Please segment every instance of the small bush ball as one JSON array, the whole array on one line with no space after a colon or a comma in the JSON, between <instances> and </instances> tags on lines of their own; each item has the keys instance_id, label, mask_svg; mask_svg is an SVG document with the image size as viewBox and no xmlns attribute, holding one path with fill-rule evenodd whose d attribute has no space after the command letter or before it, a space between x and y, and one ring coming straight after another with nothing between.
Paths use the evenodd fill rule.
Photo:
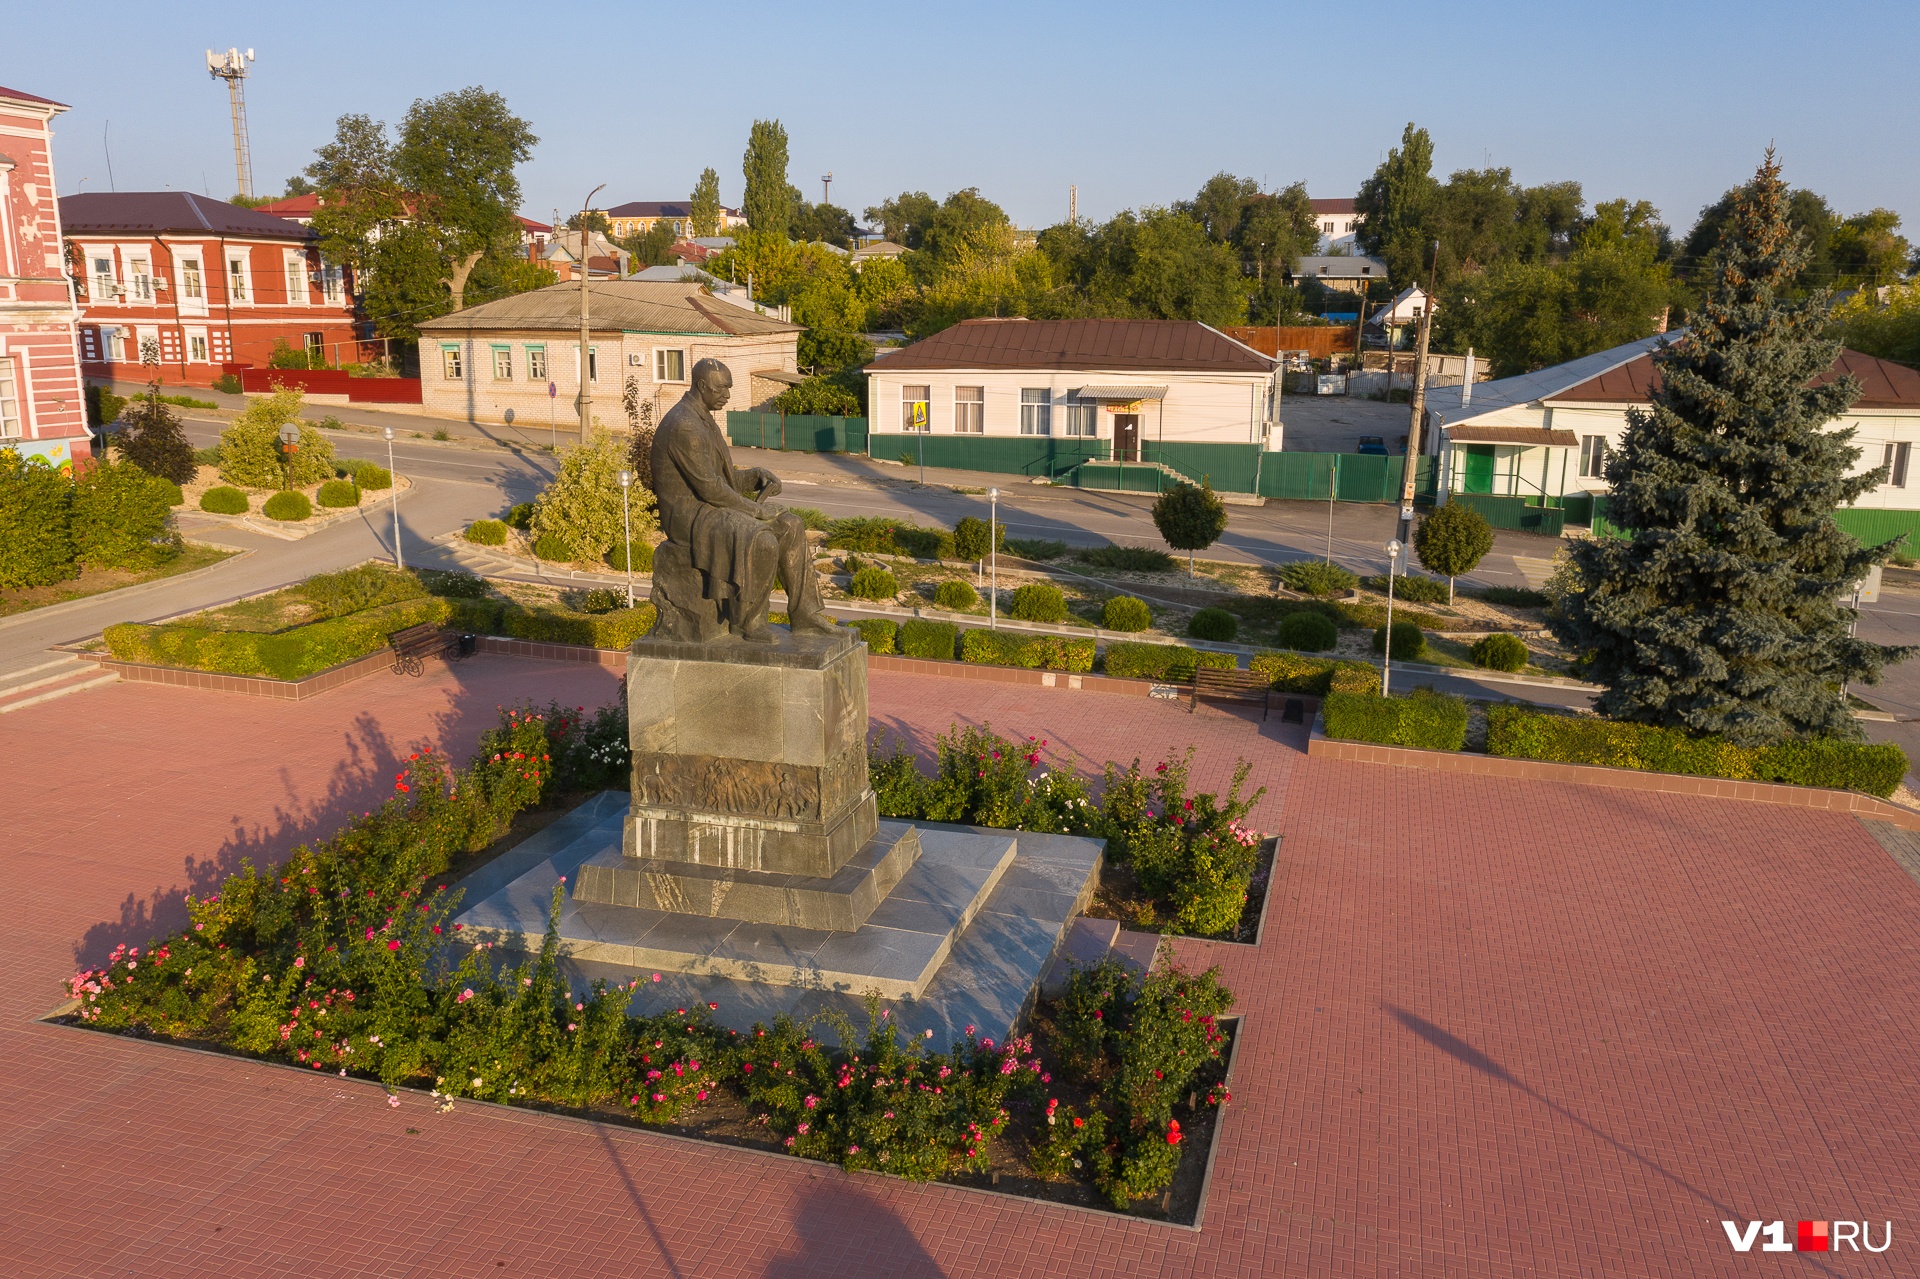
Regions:
<instances>
[{"instance_id":1,"label":"small bush ball","mask_svg":"<svg viewBox=\"0 0 1920 1279\"><path fill-rule=\"evenodd\" d=\"M317 494L318 506L331 509L355 507L359 505L361 493L354 481L337 479L325 482L320 487Z\"/></svg>"},{"instance_id":2,"label":"small bush ball","mask_svg":"<svg viewBox=\"0 0 1920 1279\"><path fill-rule=\"evenodd\" d=\"M1414 661L1424 654L1426 646L1424 634L1416 623L1396 620L1392 627L1392 659L1400 661ZM1373 640L1374 652L1385 654L1387 650L1387 628L1383 626L1376 629Z\"/></svg>"},{"instance_id":3,"label":"small bush ball","mask_svg":"<svg viewBox=\"0 0 1920 1279\"><path fill-rule=\"evenodd\" d=\"M471 523L466 530L464 536L468 542L479 545L494 546L502 546L507 542L508 529L504 522L492 519L481 519Z\"/></svg>"},{"instance_id":4,"label":"small bush ball","mask_svg":"<svg viewBox=\"0 0 1920 1279\"><path fill-rule=\"evenodd\" d=\"M1122 632L1139 632L1149 629L1152 624L1151 612L1147 604L1138 598L1126 596L1116 596L1107 600L1102 610L1102 625L1105 629Z\"/></svg>"},{"instance_id":5,"label":"small bush ball","mask_svg":"<svg viewBox=\"0 0 1920 1279\"><path fill-rule=\"evenodd\" d=\"M647 573L652 571L654 549L651 544L643 541L637 541L632 544L632 570L636 572ZM609 566L616 571L624 572L628 570L626 546L624 539L612 546L605 557Z\"/></svg>"},{"instance_id":6,"label":"small bush ball","mask_svg":"<svg viewBox=\"0 0 1920 1279\"><path fill-rule=\"evenodd\" d=\"M1188 632L1191 637L1214 642L1231 642L1237 634L1237 617L1222 608L1210 607L1199 610L1189 621Z\"/></svg>"},{"instance_id":7,"label":"small bush ball","mask_svg":"<svg viewBox=\"0 0 1920 1279\"><path fill-rule=\"evenodd\" d=\"M1060 589L1047 583L1034 582L1023 585L1016 589L1011 600L1010 617L1020 620L1050 623L1063 621L1067 615L1065 599Z\"/></svg>"},{"instance_id":8,"label":"small bush ball","mask_svg":"<svg viewBox=\"0 0 1920 1279\"><path fill-rule=\"evenodd\" d=\"M262 513L271 519L284 522L293 522L306 520L312 516L312 506L305 494L297 491L284 491L275 494L267 500L262 509Z\"/></svg>"},{"instance_id":9,"label":"small bush ball","mask_svg":"<svg viewBox=\"0 0 1920 1279\"><path fill-rule=\"evenodd\" d=\"M533 509L533 503L519 503L512 506L504 522L511 528L525 530L530 528ZM362 480L362 487L373 487Z\"/></svg>"},{"instance_id":10,"label":"small bush ball","mask_svg":"<svg viewBox=\"0 0 1920 1279\"><path fill-rule=\"evenodd\" d=\"M569 542L554 533L542 534L534 543L533 548L534 555L540 560L554 562L569 562L575 559L575 551Z\"/></svg>"},{"instance_id":11,"label":"small bush ball","mask_svg":"<svg viewBox=\"0 0 1920 1279\"><path fill-rule=\"evenodd\" d=\"M391 488L393 483L392 475L386 468L370 463L362 463L354 468L354 477L358 487L364 490L383 490Z\"/></svg>"},{"instance_id":12,"label":"small bush ball","mask_svg":"<svg viewBox=\"0 0 1920 1279\"><path fill-rule=\"evenodd\" d=\"M891 572L878 566L868 566L860 569L852 575L848 592L855 597L877 601L890 600L899 593L898 581Z\"/></svg>"},{"instance_id":13,"label":"small bush ball","mask_svg":"<svg viewBox=\"0 0 1920 1279\"><path fill-rule=\"evenodd\" d=\"M168 506L178 506L184 503L185 497L181 486L171 481L163 481L167 486Z\"/></svg>"},{"instance_id":14,"label":"small bush ball","mask_svg":"<svg viewBox=\"0 0 1920 1279\"><path fill-rule=\"evenodd\" d=\"M1281 621L1278 630L1279 642L1283 648L1301 651L1327 651L1336 647L1338 636L1337 625L1322 613L1303 611L1290 614Z\"/></svg>"},{"instance_id":15,"label":"small bush ball","mask_svg":"<svg viewBox=\"0 0 1920 1279\"><path fill-rule=\"evenodd\" d=\"M940 608L951 611L968 611L976 605L979 598L978 593L971 584L959 579L950 579L939 583L934 595L934 603Z\"/></svg>"},{"instance_id":16,"label":"small bush ball","mask_svg":"<svg viewBox=\"0 0 1920 1279\"><path fill-rule=\"evenodd\" d=\"M1470 648L1469 655L1474 664L1483 668L1511 673L1521 671L1529 660L1529 650L1522 640L1512 634L1494 633L1477 640Z\"/></svg>"},{"instance_id":17,"label":"small bush ball","mask_svg":"<svg viewBox=\"0 0 1920 1279\"><path fill-rule=\"evenodd\" d=\"M199 504L203 511L220 514L245 514L249 508L248 496L241 490L230 486L216 486L202 493Z\"/></svg>"}]
</instances>

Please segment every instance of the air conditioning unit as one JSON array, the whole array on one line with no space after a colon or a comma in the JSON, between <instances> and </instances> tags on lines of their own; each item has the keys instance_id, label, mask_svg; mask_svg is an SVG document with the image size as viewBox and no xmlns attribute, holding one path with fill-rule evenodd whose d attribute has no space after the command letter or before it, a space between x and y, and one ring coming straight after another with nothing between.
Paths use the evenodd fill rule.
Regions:
<instances>
[{"instance_id":1,"label":"air conditioning unit","mask_svg":"<svg viewBox=\"0 0 1920 1279\"><path fill-rule=\"evenodd\" d=\"M627 361L630 366L639 367L644 363L642 353L629 353Z\"/></svg>"}]
</instances>

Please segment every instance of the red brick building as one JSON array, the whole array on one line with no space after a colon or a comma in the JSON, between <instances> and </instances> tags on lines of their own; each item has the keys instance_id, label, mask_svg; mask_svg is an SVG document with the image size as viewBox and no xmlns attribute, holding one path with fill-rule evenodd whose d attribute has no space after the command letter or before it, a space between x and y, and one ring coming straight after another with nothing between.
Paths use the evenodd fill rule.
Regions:
<instances>
[{"instance_id":1,"label":"red brick building","mask_svg":"<svg viewBox=\"0 0 1920 1279\"><path fill-rule=\"evenodd\" d=\"M60 217L51 154L51 120L67 107L28 93L0 87L0 446L42 457L57 467L90 455L76 340L78 316L62 261Z\"/></svg>"},{"instance_id":2,"label":"red brick building","mask_svg":"<svg viewBox=\"0 0 1920 1279\"><path fill-rule=\"evenodd\" d=\"M168 381L209 386L230 362L265 367L277 342L323 357L329 366L359 359L350 293L340 268L322 264L311 228L275 216L182 191L128 193L82 193L59 200L68 258L81 306L79 341L83 372L88 378L141 380L141 343L149 338L158 344L162 371Z\"/></svg>"}]
</instances>

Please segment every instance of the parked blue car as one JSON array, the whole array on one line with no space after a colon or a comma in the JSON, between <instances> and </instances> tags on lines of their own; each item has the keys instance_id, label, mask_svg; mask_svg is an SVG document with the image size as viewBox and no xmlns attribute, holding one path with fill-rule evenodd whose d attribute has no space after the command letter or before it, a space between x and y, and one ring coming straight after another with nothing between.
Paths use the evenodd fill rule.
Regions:
<instances>
[{"instance_id":1,"label":"parked blue car","mask_svg":"<svg viewBox=\"0 0 1920 1279\"><path fill-rule=\"evenodd\" d=\"M1382 436L1361 436L1356 447L1356 453L1364 455L1389 456Z\"/></svg>"}]
</instances>

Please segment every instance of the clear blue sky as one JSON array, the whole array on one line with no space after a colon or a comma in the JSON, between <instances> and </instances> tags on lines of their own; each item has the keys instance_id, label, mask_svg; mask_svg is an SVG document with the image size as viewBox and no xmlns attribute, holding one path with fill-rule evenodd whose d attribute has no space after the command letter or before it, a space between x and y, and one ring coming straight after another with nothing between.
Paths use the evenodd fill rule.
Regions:
<instances>
[{"instance_id":1,"label":"clear blue sky","mask_svg":"<svg viewBox=\"0 0 1920 1279\"><path fill-rule=\"evenodd\" d=\"M1772 140L1793 184L1822 192L1844 214L1884 205L1908 215L1907 235L1920 241L1920 166L1915 165L1920 5L1855 3L1370 4L844 6L723 4L711 7L468 3L460 5L91 4L84 15L9 0L0 83L73 105L55 124L61 192L109 186L102 132L109 123L117 189L234 190L226 91L204 71L204 49L254 46L258 57L248 89L256 187L277 192L347 111L397 121L412 99L478 83L501 93L542 139L523 175L524 213L544 220L606 181L601 203L684 197L703 165L719 170L724 200L738 203L745 136L755 117L780 117L791 135L791 179L817 200L822 172L834 171L833 201L859 212L894 192L978 187L1024 225L1063 219L1072 182L1084 216L1181 198L1222 169L1277 185L1303 179L1314 196L1350 196L1412 119L1434 134L1437 170L1505 164L1524 182L1578 179L1590 200L1646 197L1682 232L1702 205L1749 175Z\"/></svg>"}]
</instances>

